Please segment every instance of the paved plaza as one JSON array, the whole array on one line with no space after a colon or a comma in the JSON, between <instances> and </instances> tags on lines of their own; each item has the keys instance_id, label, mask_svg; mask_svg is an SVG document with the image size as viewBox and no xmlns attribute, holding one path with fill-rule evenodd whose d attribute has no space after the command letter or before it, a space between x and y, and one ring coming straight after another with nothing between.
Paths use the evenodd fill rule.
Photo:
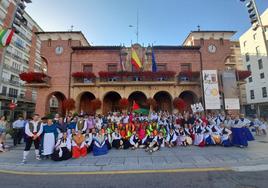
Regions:
<instances>
[{"instance_id":1,"label":"paved plaza","mask_svg":"<svg viewBox=\"0 0 268 188\"><path fill-rule=\"evenodd\" d=\"M249 171L260 170L268 170L268 137L256 137L256 141L249 142L249 146L246 148L242 148L234 147L226 148L218 146L213 146L201 148L196 146L169 148L161 148L161 150L152 154L146 152L142 149L134 150L121 150L111 149L107 155L94 157L90 152L85 158L75 159L71 159L67 161L60 162L56 162L49 160L45 160L39 161L35 160L34 151L32 149L26 164L21 164L23 150L24 148L24 144L10 150L10 151L0 154L0 170L5 171L3 170L30 172L93 172L137 170L155 170L176 169L211 168L225 168L235 170Z\"/></svg>"}]
</instances>

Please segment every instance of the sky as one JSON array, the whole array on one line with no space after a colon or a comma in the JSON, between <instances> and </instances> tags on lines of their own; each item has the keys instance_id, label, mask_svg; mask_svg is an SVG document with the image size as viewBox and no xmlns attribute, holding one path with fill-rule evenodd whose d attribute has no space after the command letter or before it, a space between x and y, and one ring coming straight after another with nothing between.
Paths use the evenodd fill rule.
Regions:
<instances>
[{"instance_id":1,"label":"sky","mask_svg":"<svg viewBox=\"0 0 268 188\"><path fill-rule=\"evenodd\" d=\"M82 31L91 45L124 45L128 46L132 43L136 43L137 11L139 14L139 43L146 46L149 44L160 45L181 45L191 30L197 30L197 26L200 25L201 30L227 30L238 31L233 39L238 39L240 35L250 27L250 22L245 4L237 0L32 0L32 3L27 5L26 10L29 14L39 25L45 31L65 31L70 30L72 25L74 31ZM256 0L260 13L264 12L268 7L268 0ZM132 25L135 27L128 27Z\"/></svg>"}]
</instances>

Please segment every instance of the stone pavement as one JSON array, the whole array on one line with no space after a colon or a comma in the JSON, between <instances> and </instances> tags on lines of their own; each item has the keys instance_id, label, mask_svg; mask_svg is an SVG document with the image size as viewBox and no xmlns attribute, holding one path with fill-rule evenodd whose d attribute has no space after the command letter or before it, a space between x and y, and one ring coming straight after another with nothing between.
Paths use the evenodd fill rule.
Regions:
<instances>
[{"instance_id":1,"label":"stone pavement","mask_svg":"<svg viewBox=\"0 0 268 188\"><path fill-rule=\"evenodd\" d=\"M268 169L268 142L268 137L258 136L255 141L249 142L249 146L246 148L242 148L234 147L226 148L219 146L213 146L201 148L194 146L170 148L161 148L161 150L152 154L146 152L142 149L134 150L119 150L111 149L107 155L94 157L91 153L84 158L76 159L71 159L67 161L57 162L47 160L37 161L34 157L34 150L32 149L26 164L21 164L23 150L25 145L23 144L4 153L0 153L0 170L7 170L29 172L94 172L130 170L155 170L189 168L218 168L216 167L238 169L244 167L248 167L245 169L256 169L256 166L260 165L264 168Z\"/></svg>"}]
</instances>

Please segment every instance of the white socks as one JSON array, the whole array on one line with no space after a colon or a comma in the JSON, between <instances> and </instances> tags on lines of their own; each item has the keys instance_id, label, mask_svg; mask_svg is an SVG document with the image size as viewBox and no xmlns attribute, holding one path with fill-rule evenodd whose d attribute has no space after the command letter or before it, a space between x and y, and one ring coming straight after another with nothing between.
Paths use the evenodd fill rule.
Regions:
<instances>
[{"instance_id":1,"label":"white socks","mask_svg":"<svg viewBox=\"0 0 268 188\"><path fill-rule=\"evenodd\" d=\"M36 157L40 158L38 157L40 157L39 150L35 150Z\"/></svg>"},{"instance_id":2,"label":"white socks","mask_svg":"<svg viewBox=\"0 0 268 188\"><path fill-rule=\"evenodd\" d=\"M29 151L24 151L23 154L23 160L27 160L26 159L29 153Z\"/></svg>"}]
</instances>

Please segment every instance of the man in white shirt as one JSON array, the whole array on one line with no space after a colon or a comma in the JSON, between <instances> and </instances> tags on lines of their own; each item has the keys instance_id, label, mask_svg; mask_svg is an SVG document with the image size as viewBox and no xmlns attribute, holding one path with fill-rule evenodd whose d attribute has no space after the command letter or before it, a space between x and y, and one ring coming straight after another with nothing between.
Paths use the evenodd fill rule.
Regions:
<instances>
[{"instance_id":1,"label":"man in white shirt","mask_svg":"<svg viewBox=\"0 0 268 188\"><path fill-rule=\"evenodd\" d=\"M24 132L25 121L22 116L19 116L17 120L13 122L12 127L13 125L14 134L13 143L15 147L17 144L21 144L21 141L23 137L24 133L23 130Z\"/></svg>"},{"instance_id":2,"label":"man in white shirt","mask_svg":"<svg viewBox=\"0 0 268 188\"><path fill-rule=\"evenodd\" d=\"M23 154L23 159L22 163L26 163L26 159L28 155L31 148L33 142L34 142L36 158L37 160L41 160L40 157L39 149L40 143L40 135L41 135L43 131L43 127L40 121L39 120L39 116L38 114L34 114L33 116L33 120L30 120L32 121L26 123L25 127L26 141L26 145Z\"/></svg>"}]
</instances>

